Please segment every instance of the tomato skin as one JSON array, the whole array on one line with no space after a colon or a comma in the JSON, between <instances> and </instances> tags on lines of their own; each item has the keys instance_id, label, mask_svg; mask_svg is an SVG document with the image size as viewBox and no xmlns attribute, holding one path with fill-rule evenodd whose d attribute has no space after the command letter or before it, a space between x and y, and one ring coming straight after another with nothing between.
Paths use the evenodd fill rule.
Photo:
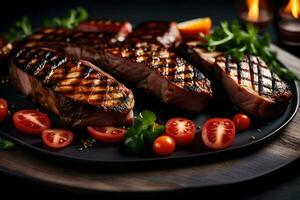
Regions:
<instances>
[{"instance_id":1,"label":"tomato skin","mask_svg":"<svg viewBox=\"0 0 300 200\"><path fill-rule=\"evenodd\" d=\"M190 120L185 118L173 118L169 120L168 120L166 124L166 134L174 139L177 145L186 145L192 143L195 137L196 131L196 126L193 121Z\"/></svg>"},{"instance_id":2,"label":"tomato skin","mask_svg":"<svg viewBox=\"0 0 300 200\"><path fill-rule=\"evenodd\" d=\"M175 142L172 137L166 135L162 135L155 139L153 143L153 148L154 152L158 155L164 156L169 155L173 153L175 149Z\"/></svg>"},{"instance_id":3,"label":"tomato skin","mask_svg":"<svg viewBox=\"0 0 300 200\"><path fill-rule=\"evenodd\" d=\"M125 134L127 131L127 130L122 128L108 127L110 126L104 127L100 127L91 126L87 127L89 134L96 140L102 142L119 142L124 140L125 138Z\"/></svg>"},{"instance_id":4,"label":"tomato skin","mask_svg":"<svg viewBox=\"0 0 300 200\"><path fill-rule=\"evenodd\" d=\"M13 116L13 120L15 128L24 133L33 134L40 134L45 130L50 128L51 126L51 122L47 114L40 112L36 110L21 110L16 112Z\"/></svg>"},{"instance_id":5,"label":"tomato skin","mask_svg":"<svg viewBox=\"0 0 300 200\"><path fill-rule=\"evenodd\" d=\"M0 99L0 122L2 121L7 117L8 113L8 106L7 101L1 98Z\"/></svg>"},{"instance_id":6,"label":"tomato skin","mask_svg":"<svg viewBox=\"0 0 300 200\"><path fill-rule=\"evenodd\" d=\"M251 121L249 117L247 115L240 113L236 114L233 118L233 120L237 129L240 130L244 130L249 129Z\"/></svg>"},{"instance_id":7,"label":"tomato skin","mask_svg":"<svg viewBox=\"0 0 300 200\"><path fill-rule=\"evenodd\" d=\"M73 132L67 130L61 129L47 129L42 132L42 139L45 145L51 148L58 149L64 148L65 147L69 145L73 140L74 136Z\"/></svg>"},{"instance_id":8,"label":"tomato skin","mask_svg":"<svg viewBox=\"0 0 300 200\"><path fill-rule=\"evenodd\" d=\"M223 149L228 147L231 146L235 137L235 126L234 122L229 119L225 118L211 118L205 122L202 128L201 134L203 143L208 147L208 148L217 150L218 149Z\"/></svg>"}]
</instances>

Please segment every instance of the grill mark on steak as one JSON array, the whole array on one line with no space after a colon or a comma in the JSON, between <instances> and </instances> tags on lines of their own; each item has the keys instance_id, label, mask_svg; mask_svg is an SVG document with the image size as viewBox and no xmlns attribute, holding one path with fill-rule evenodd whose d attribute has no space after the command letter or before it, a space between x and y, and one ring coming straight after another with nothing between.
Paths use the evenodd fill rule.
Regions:
<instances>
[{"instance_id":1,"label":"grill mark on steak","mask_svg":"<svg viewBox=\"0 0 300 200\"><path fill-rule=\"evenodd\" d=\"M274 93L276 90L276 86L277 88L276 83L276 79L273 71L271 71L272 83L272 92Z\"/></svg>"},{"instance_id":2,"label":"grill mark on steak","mask_svg":"<svg viewBox=\"0 0 300 200\"><path fill-rule=\"evenodd\" d=\"M225 66L226 68L225 67L226 73L230 73L230 68L229 64L230 66L231 56L229 55L230 54L226 55L226 64Z\"/></svg>"},{"instance_id":3,"label":"grill mark on steak","mask_svg":"<svg viewBox=\"0 0 300 200\"><path fill-rule=\"evenodd\" d=\"M250 55L247 55L247 60L249 68L250 76L250 77L252 88L255 92L255 86L254 77L253 64L250 60Z\"/></svg>"},{"instance_id":4,"label":"grill mark on steak","mask_svg":"<svg viewBox=\"0 0 300 200\"><path fill-rule=\"evenodd\" d=\"M262 78L261 66L259 62L259 60L257 65L258 75L258 90L259 88L258 92L260 96L261 95L263 94L263 85L262 80L263 76Z\"/></svg>"}]
</instances>

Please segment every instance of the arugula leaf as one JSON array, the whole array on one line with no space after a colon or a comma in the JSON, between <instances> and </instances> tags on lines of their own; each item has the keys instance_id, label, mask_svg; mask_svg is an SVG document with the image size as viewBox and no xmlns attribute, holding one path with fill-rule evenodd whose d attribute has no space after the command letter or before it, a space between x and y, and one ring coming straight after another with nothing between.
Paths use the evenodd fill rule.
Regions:
<instances>
[{"instance_id":1,"label":"arugula leaf","mask_svg":"<svg viewBox=\"0 0 300 200\"><path fill-rule=\"evenodd\" d=\"M1 138L0 139L0 149L6 150L11 149L15 147L15 144L11 142L8 140Z\"/></svg>"},{"instance_id":2,"label":"arugula leaf","mask_svg":"<svg viewBox=\"0 0 300 200\"><path fill-rule=\"evenodd\" d=\"M204 43L200 43L201 46L205 48L209 51L214 51L217 49L225 52L230 55L238 62L242 60L245 54L250 54L254 55L259 56L266 62L272 71L273 71L281 78L288 81L295 80L300 81L299 77L292 72L288 69L283 67L276 59L276 55L272 52L271 52L269 47L270 45L271 39L270 35L266 32L261 38L258 34L258 30L251 24L246 24L246 29L247 30L243 31L239 23L235 20L229 25L227 21L221 22L220 26L216 27L213 33L206 36L202 35L205 41Z\"/></svg>"},{"instance_id":3,"label":"arugula leaf","mask_svg":"<svg viewBox=\"0 0 300 200\"><path fill-rule=\"evenodd\" d=\"M56 17L51 19L45 19L44 21L44 25L50 27L59 27L71 29L76 27L80 22L87 20L88 16L88 14L87 10L81 7L77 7L79 8L71 9L70 11L68 15L68 16L61 18Z\"/></svg>"},{"instance_id":4,"label":"arugula leaf","mask_svg":"<svg viewBox=\"0 0 300 200\"><path fill-rule=\"evenodd\" d=\"M15 40L20 40L32 34L32 26L31 26L29 18L26 16L24 16L21 20L17 21L16 20L15 26L11 28L8 32L3 35L6 41L11 42Z\"/></svg>"},{"instance_id":5,"label":"arugula leaf","mask_svg":"<svg viewBox=\"0 0 300 200\"><path fill-rule=\"evenodd\" d=\"M125 145L132 151L140 151L144 149L147 143L149 143L153 142L153 140L164 132L164 126L155 123L156 119L156 115L152 112L148 110L143 110L137 117L135 121L133 126L128 129L125 140Z\"/></svg>"}]
</instances>

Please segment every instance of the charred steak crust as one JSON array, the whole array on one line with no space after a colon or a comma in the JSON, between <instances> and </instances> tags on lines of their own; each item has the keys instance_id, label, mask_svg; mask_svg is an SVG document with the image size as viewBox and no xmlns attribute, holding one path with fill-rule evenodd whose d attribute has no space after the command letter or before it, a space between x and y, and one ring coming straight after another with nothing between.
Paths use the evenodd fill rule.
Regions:
<instances>
[{"instance_id":1,"label":"charred steak crust","mask_svg":"<svg viewBox=\"0 0 300 200\"><path fill-rule=\"evenodd\" d=\"M266 64L259 56L246 55L239 64L229 56L224 55L222 52L208 52L197 45L200 42L188 42L179 46L178 50L195 63L197 63L202 70L211 76L217 77L215 79L225 90L233 104L237 105L241 110L260 118L272 118L278 116L284 112L292 97L292 92L286 83L279 78Z\"/></svg>"},{"instance_id":2,"label":"charred steak crust","mask_svg":"<svg viewBox=\"0 0 300 200\"><path fill-rule=\"evenodd\" d=\"M45 48L24 48L16 53L12 60L10 75L12 82L20 90L26 95L28 95L55 113L59 115L63 122L72 127L83 127L89 125L120 125L131 124L133 119L133 112L134 100L132 92L113 78L89 62L68 57L56 51Z\"/></svg>"}]
</instances>

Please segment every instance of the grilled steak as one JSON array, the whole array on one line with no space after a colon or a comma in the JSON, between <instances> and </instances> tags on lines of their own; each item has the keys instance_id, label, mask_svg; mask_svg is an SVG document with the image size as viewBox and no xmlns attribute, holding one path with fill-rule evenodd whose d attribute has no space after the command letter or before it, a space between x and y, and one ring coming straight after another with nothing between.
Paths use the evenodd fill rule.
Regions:
<instances>
[{"instance_id":1,"label":"grilled steak","mask_svg":"<svg viewBox=\"0 0 300 200\"><path fill-rule=\"evenodd\" d=\"M108 70L116 74L123 79L132 83L143 90L153 94L158 97L164 102L168 104L172 104L187 110L197 112L202 111L206 106L209 100L212 96L210 85L210 81L204 77L202 73L173 52L164 48L160 45L143 41L133 43L128 43L119 47L105 48L99 59L101 64Z\"/></svg>"},{"instance_id":2,"label":"grilled steak","mask_svg":"<svg viewBox=\"0 0 300 200\"><path fill-rule=\"evenodd\" d=\"M43 106L49 109L59 116L63 123L71 127L85 127L91 125L101 126L114 125L130 125L133 121L133 113L134 99L131 91L117 81L112 77L101 70L89 62L68 57L56 51L44 48L24 48L13 57L10 69L10 79L15 87L27 96L30 96L34 101L38 102Z\"/></svg>"},{"instance_id":3,"label":"grilled steak","mask_svg":"<svg viewBox=\"0 0 300 200\"><path fill-rule=\"evenodd\" d=\"M149 21L151 22L145 22L137 26L131 34L129 35L128 40L136 41L139 42L140 40L147 41L153 43L153 42L158 43L162 45L166 48L169 48L177 46L180 42L181 40L181 36L179 31L177 27L177 23L175 22Z\"/></svg>"},{"instance_id":4,"label":"grilled steak","mask_svg":"<svg viewBox=\"0 0 300 200\"><path fill-rule=\"evenodd\" d=\"M72 36L77 33L69 30L55 29L43 29L29 38L25 46L29 47L36 46L47 46L61 50L68 54L84 60L88 60L102 67L105 71L115 74L124 80L134 84L138 87L157 96L165 103L176 105L184 109L197 112L202 111L206 106L212 95L210 85L210 81L205 78L200 72L181 58L177 56L174 52L165 48L154 39L139 39L136 37L133 39L128 38L125 42L121 43L108 37L102 34L100 39L96 38L98 33L81 33L84 35L78 37Z\"/></svg>"},{"instance_id":5,"label":"grilled steak","mask_svg":"<svg viewBox=\"0 0 300 200\"><path fill-rule=\"evenodd\" d=\"M130 22L122 21L102 20L91 20L80 23L77 27L77 30L87 32L102 32L100 33L109 32L116 33L121 36L125 37L130 33L132 32L132 26Z\"/></svg>"},{"instance_id":6,"label":"grilled steak","mask_svg":"<svg viewBox=\"0 0 300 200\"><path fill-rule=\"evenodd\" d=\"M260 118L270 118L275 117L283 113L291 100L292 93L287 84L280 79L275 73L271 71L262 59L256 56L246 55L240 63L235 62L230 56L225 56L220 52L207 52L199 47L193 42L181 46L181 51L184 51L187 56L194 62L199 63L201 68L209 74L213 74L226 91L233 104L237 105L241 110Z\"/></svg>"}]
</instances>

